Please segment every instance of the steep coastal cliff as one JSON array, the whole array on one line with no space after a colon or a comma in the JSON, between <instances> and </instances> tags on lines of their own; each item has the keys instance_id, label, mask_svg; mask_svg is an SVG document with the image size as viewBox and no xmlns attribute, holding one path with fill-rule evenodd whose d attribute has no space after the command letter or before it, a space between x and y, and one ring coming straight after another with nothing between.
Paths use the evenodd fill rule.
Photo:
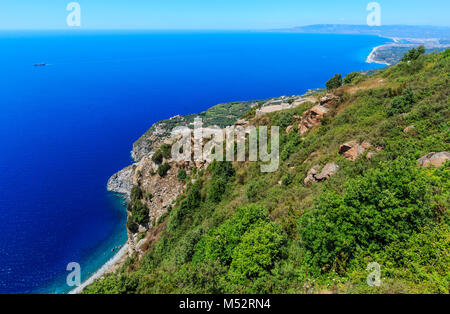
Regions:
<instances>
[{"instance_id":1,"label":"steep coastal cliff","mask_svg":"<svg viewBox=\"0 0 450 314\"><path fill-rule=\"evenodd\" d=\"M321 89L311 90L302 96L281 97L273 98L262 101L249 101L220 104L198 114L192 114L185 116L178 115L171 118L157 122L140 138L133 144L132 157L136 162L113 175L106 184L109 191L125 195L128 203L128 214L130 219L132 213L133 200L131 196L133 187L138 187L143 195L148 195L139 200L144 207L144 211L148 213L148 218L131 229L128 224L128 246L130 256L136 252L141 256L148 245L148 241L152 238L150 233L147 237L143 236L146 232L156 226L159 218L167 213L186 187L185 183L178 178L179 171L183 169L189 177L193 170L198 171L202 169L206 169L209 163L181 162L173 162L167 157L157 163L152 157L163 145L169 146L172 144L171 131L174 127L183 126L193 128L194 117L202 117L204 127L217 126L222 128L233 125L245 114L251 112L258 117L268 113L294 108L308 101L314 101L314 95L322 91ZM158 172L158 168L165 163L170 165L170 169L162 176Z\"/></svg>"},{"instance_id":2,"label":"steep coastal cliff","mask_svg":"<svg viewBox=\"0 0 450 314\"><path fill-rule=\"evenodd\" d=\"M129 199L132 188L134 184L135 165L131 165L114 174L108 181L107 186L108 191L126 195L128 200Z\"/></svg>"},{"instance_id":3,"label":"steep coastal cliff","mask_svg":"<svg viewBox=\"0 0 450 314\"><path fill-rule=\"evenodd\" d=\"M225 126L233 125L237 119L243 115L253 107L257 106L262 102L258 101L243 101L241 102L235 102L219 104L201 113L196 113L183 116L178 115L168 119L157 122L133 144L133 149L131 153L133 159L137 162L159 147L166 141L170 139L170 134L171 130L178 126L186 126L192 128L195 117L202 117L204 127L212 126L227 127Z\"/></svg>"}]
</instances>

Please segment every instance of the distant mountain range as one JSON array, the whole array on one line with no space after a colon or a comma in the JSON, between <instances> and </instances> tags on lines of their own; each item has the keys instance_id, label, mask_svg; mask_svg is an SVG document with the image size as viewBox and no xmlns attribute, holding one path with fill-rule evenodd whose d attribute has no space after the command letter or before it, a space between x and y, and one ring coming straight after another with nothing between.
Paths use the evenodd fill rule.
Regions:
<instances>
[{"instance_id":1,"label":"distant mountain range","mask_svg":"<svg viewBox=\"0 0 450 314\"><path fill-rule=\"evenodd\" d=\"M330 24L320 24L316 25L303 26L276 30L277 31L303 33L321 33L328 34L332 33L339 34L353 34L376 35L387 37L410 38L429 38L450 39L450 27L442 26L421 26L399 25L372 26L364 25L331 24Z\"/></svg>"}]
</instances>

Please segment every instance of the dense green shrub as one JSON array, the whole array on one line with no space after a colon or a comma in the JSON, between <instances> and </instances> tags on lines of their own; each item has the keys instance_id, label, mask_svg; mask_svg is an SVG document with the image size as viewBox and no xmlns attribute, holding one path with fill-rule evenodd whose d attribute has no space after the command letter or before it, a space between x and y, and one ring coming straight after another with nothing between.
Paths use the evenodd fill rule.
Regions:
<instances>
[{"instance_id":1,"label":"dense green shrub","mask_svg":"<svg viewBox=\"0 0 450 314\"><path fill-rule=\"evenodd\" d=\"M183 182L185 181L187 177L187 173L185 169L180 169L178 173L178 176L177 176L179 180Z\"/></svg>"},{"instance_id":2,"label":"dense green shrub","mask_svg":"<svg viewBox=\"0 0 450 314\"><path fill-rule=\"evenodd\" d=\"M293 181L293 178L291 174L288 174L284 175L281 179L281 181L282 185L286 186L290 185Z\"/></svg>"},{"instance_id":3,"label":"dense green shrub","mask_svg":"<svg viewBox=\"0 0 450 314\"><path fill-rule=\"evenodd\" d=\"M208 195L208 199L216 203L221 201L224 195L226 188L228 182L234 177L235 173L233 166L230 161L220 161L214 160L211 164L208 169L211 174L211 178L209 182Z\"/></svg>"},{"instance_id":4,"label":"dense green shrub","mask_svg":"<svg viewBox=\"0 0 450 314\"><path fill-rule=\"evenodd\" d=\"M363 293L371 291L365 282L366 274L358 274L363 267L374 260L382 266L382 271L384 279L380 288L383 293L441 293L448 294L450 290L450 279L448 276L448 268L450 264L450 256L447 251L450 246L450 232L448 224L442 224L432 228L426 228L422 231L414 234L405 241L392 242L383 250L372 255L368 254L362 254L359 258L359 267L353 267L352 276L356 278L361 277L361 285L356 288L356 292ZM392 286L396 284L397 288Z\"/></svg>"},{"instance_id":5,"label":"dense green shrub","mask_svg":"<svg viewBox=\"0 0 450 314\"><path fill-rule=\"evenodd\" d=\"M139 226L129 217L128 217L126 225L128 231L129 230L132 234L133 232L133 234L138 232L138 230Z\"/></svg>"},{"instance_id":6,"label":"dense green shrub","mask_svg":"<svg viewBox=\"0 0 450 314\"><path fill-rule=\"evenodd\" d=\"M282 257L286 240L280 227L274 223L267 222L259 225L249 231L242 236L242 240L235 248L232 255L232 262L230 268L229 277L234 281L243 282L247 279L252 279L264 276L272 269L276 261Z\"/></svg>"},{"instance_id":7,"label":"dense green shrub","mask_svg":"<svg viewBox=\"0 0 450 314\"><path fill-rule=\"evenodd\" d=\"M426 51L425 47L422 45L417 48L412 48L409 52L404 55L402 59L403 62L413 61L417 60L420 56L424 55Z\"/></svg>"},{"instance_id":8,"label":"dense green shrub","mask_svg":"<svg viewBox=\"0 0 450 314\"><path fill-rule=\"evenodd\" d=\"M249 205L249 206L237 208L234 216L227 220L216 229L202 239L199 243L197 249L197 261L206 259L213 260L219 260L224 265L229 265L232 261L233 251L240 242L244 234L258 224L266 222L269 222L267 211L260 206L254 205Z\"/></svg>"},{"instance_id":9,"label":"dense green shrub","mask_svg":"<svg viewBox=\"0 0 450 314\"><path fill-rule=\"evenodd\" d=\"M165 164L160 165L157 170L158 173L160 177L162 177L166 176L167 172L169 171L171 167L168 163L163 163Z\"/></svg>"},{"instance_id":10,"label":"dense green shrub","mask_svg":"<svg viewBox=\"0 0 450 314\"><path fill-rule=\"evenodd\" d=\"M272 124L281 128L286 128L294 123L294 121L293 116L291 112L280 112L274 120Z\"/></svg>"},{"instance_id":11,"label":"dense green shrub","mask_svg":"<svg viewBox=\"0 0 450 314\"><path fill-rule=\"evenodd\" d=\"M133 204L131 214L132 212L132 221L133 221L139 224L143 224L148 223L149 219L149 214L148 207L143 203L139 200Z\"/></svg>"},{"instance_id":12,"label":"dense green shrub","mask_svg":"<svg viewBox=\"0 0 450 314\"><path fill-rule=\"evenodd\" d=\"M184 236L175 250L175 255L177 265L181 265L191 261L197 244L200 240L202 236L201 229L194 229L186 234L186 236Z\"/></svg>"},{"instance_id":13,"label":"dense green shrub","mask_svg":"<svg viewBox=\"0 0 450 314\"><path fill-rule=\"evenodd\" d=\"M392 242L405 241L414 233L432 224L435 217L432 204L432 190L429 178L424 171L414 164L403 159L381 164L379 168L371 169L363 176L347 181L343 195L329 190L320 197L315 211L303 215L300 220L300 232L303 243L310 254L310 259L312 264L321 268L343 271L347 268L353 257L362 251L369 252L379 252L387 245Z\"/></svg>"},{"instance_id":14,"label":"dense green shrub","mask_svg":"<svg viewBox=\"0 0 450 314\"><path fill-rule=\"evenodd\" d=\"M132 202L135 202L143 198L143 192L139 186L133 186L131 191L130 198Z\"/></svg>"},{"instance_id":15,"label":"dense green shrub","mask_svg":"<svg viewBox=\"0 0 450 314\"><path fill-rule=\"evenodd\" d=\"M414 104L415 103L415 99L414 94L411 88L407 88L402 92L404 93L400 96L395 97L391 102L390 106L387 111L388 116L392 116L398 114L404 113L409 111Z\"/></svg>"},{"instance_id":16,"label":"dense green shrub","mask_svg":"<svg viewBox=\"0 0 450 314\"><path fill-rule=\"evenodd\" d=\"M285 142L281 143L281 150L280 157L282 161L284 161L288 159L292 153L296 152L301 142L301 138L297 130L293 130L293 131L289 133L286 137L283 137L283 139L286 139Z\"/></svg>"},{"instance_id":17,"label":"dense green shrub","mask_svg":"<svg viewBox=\"0 0 450 314\"><path fill-rule=\"evenodd\" d=\"M140 188L138 193L138 189L134 189L135 192L134 199L132 198L131 202L127 204L127 210L131 213L128 217L127 224L127 229L131 232L135 234L138 230L139 225L143 225L149 223L149 210L147 206L141 200L142 196ZM140 199L136 194L140 195Z\"/></svg>"},{"instance_id":18,"label":"dense green shrub","mask_svg":"<svg viewBox=\"0 0 450 314\"><path fill-rule=\"evenodd\" d=\"M152 161L159 165L160 164L162 163L164 156L163 158L163 154L161 150L157 150L152 156Z\"/></svg>"},{"instance_id":19,"label":"dense green shrub","mask_svg":"<svg viewBox=\"0 0 450 314\"><path fill-rule=\"evenodd\" d=\"M152 158L153 162L154 162L159 165L160 164L162 163L164 159L169 160L171 157L171 152L172 146L168 144L164 144L153 154Z\"/></svg>"},{"instance_id":20,"label":"dense green shrub","mask_svg":"<svg viewBox=\"0 0 450 314\"><path fill-rule=\"evenodd\" d=\"M210 183L209 185L208 192L208 199L216 203L221 201L223 197L226 187L227 182L221 177L217 177L219 178L213 178Z\"/></svg>"},{"instance_id":21,"label":"dense green shrub","mask_svg":"<svg viewBox=\"0 0 450 314\"><path fill-rule=\"evenodd\" d=\"M224 266L230 266L228 276L231 281L238 283L242 283L249 279L261 277L269 273L276 261L280 259L286 243L286 238L280 226L279 225L269 221L268 213L263 207L255 205L249 205L249 206L237 208L234 215L202 238L197 245L193 259L197 263L208 261L218 261Z\"/></svg>"},{"instance_id":22,"label":"dense green shrub","mask_svg":"<svg viewBox=\"0 0 450 314\"><path fill-rule=\"evenodd\" d=\"M359 72L352 72L345 76L344 80L344 84L348 85L349 84L356 84L360 82L364 79L365 76Z\"/></svg>"},{"instance_id":23,"label":"dense green shrub","mask_svg":"<svg viewBox=\"0 0 450 314\"><path fill-rule=\"evenodd\" d=\"M145 192L145 198L147 201L151 201L153 197L152 193L148 192Z\"/></svg>"},{"instance_id":24,"label":"dense green shrub","mask_svg":"<svg viewBox=\"0 0 450 314\"><path fill-rule=\"evenodd\" d=\"M118 275L114 274L110 274L105 276L101 281L97 279L94 284L90 285L83 290L83 294L120 294L135 293L140 279L136 276L127 276L122 274Z\"/></svg>"},{"instance_id":25,"label":"dense green shrub","mask_svg":"<svg viewBox=\"0 0 450 314\"><path fill-rule=\"evenodd\" d=\"M171 152L172 146L168 144L163 144L160 148L162 155L165 159L170 159L171 157Z\"/></svg>"},{"instance_id":26,"label":"dense green shrub","mask_svg":"<svg viewBox=\"0 0 450 314\"><path fill-rule=\"evenodd\" d=\"M248 199L250 202L254 202L258 200L260 198L261 190L263 187L264 186L262 182L258 180L259 181L254 181L250 182L248 186L246 191L246 195Z\"/></svg>"},{"instance_id":27,"label":"dense green shrub","mask_svg":"<svg viewBox=\"0 0 450 314\"><path fill-rule=\"evenodd\" d=\"M220 161L214 160L210 165L208 169L214 177L221 177L227 181L234 176L235 172L233 168L232 163L228 161Z\"/></svg>"},{"instance_id":28,"label":"dense green shrub","mask_svg":"<svg viewBox=\"0 0 450 314\"><path fill-rule=\"evenodd\" d=\"M209 182L208 195L208 199L214 202L220 202L222 199L226 190L227 183L234 177L235 173L231 163L226 161L221 162L214 160L211 164L208 169L212 174L211 178Z\"/></svg>"},{"instance_id":29,"label":"dense green shrub","mask_svg":"<svg viewBox=\"0 0 450 314\"><path fill-rule=\"evenodd\" d=\"M342 75L340 74L334 74L336 75L326 82L326 84L327 90L331 90L336 89L342 86Z\"/></svg>"},{"instance_id":30,"label":"dense green shrub","mask_svg":"<svg viewBox=\"0 0 450 314\"><path fill-rule=\"evenodd\" d=\"M183 288L182 293L195 294L209 293L217 294L221 294L225 293L225 285L224 278L226 274L227 268L221 265L219 262L207 260L201 263L192 264L192 263L185 264L181 271L182 273L181 285Z\"/></svg>"},{"instance_id":31,"label":"dense green shrub","mask_svg":"<svg viewBox=\"0 0 450 314\"><path fill-rule=\"evenodd\" d=\"M191 215L194 210L200 206L202 200L201 193L202 180L197 180L190 188L186 198L181 201L180 205L171 211L170 216L168 227L169 230L173 230L177 228L183 221L186 217Z\"/></svg>"},{"instance_id":32,"label":"dense green shrub","mask_svg":"<svg viewBox=\"0 0 450 314\"><path fill-rule=\"evenodd\" d=\"M144 193L139 186L133 186L130 197L130 201L127 205L127 209L130 213L127 222L127 227L130 232L136 233L139 225L146 224L149 220L149 216L148 207L141 201L144 197ZM149 193L145 193L146 199Z\"/></svg>"}]
</instances>

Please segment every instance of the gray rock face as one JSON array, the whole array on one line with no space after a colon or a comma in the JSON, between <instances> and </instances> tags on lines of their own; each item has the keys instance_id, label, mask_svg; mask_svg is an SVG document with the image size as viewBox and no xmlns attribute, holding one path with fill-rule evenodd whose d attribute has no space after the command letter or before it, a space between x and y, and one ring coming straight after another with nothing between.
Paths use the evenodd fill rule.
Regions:
<instances>
[{"instance_id":1,"label":"gray rock face","mask_svg":"<svg viewBox=\"0 0 450 314\"><path fill-rule=\"evenodd\" d=\"M418 161L419 166L426 167L432 166L436 167L440 167L448 160L450 160L450 153L448 152L440 152L438 153L432 152L420 158Z\"/></svg>"},{"instance_id":2,"label":"gray rock face","mask_svg":"<svg viewBox=\"0 0 450 314\"><path fill-rule=\"evenodd\" d=\"M131 156L135 162L140 162L142 159L150 154L154 148L153 145L154 144L149 137L148 139L148 143L143 140L134 144L133 143L133 148L131 152Z\"/></svg>"},{"instance_id":3,"label":"gray rock face","mask_svg":"<svg viewBox=\"0 0 450 314\"><path fill-rule=\"evenodd\" d=\"M329 163L322 169L321 173L315 176L316 180L321 181L328 179L328 178L334 174L339 170L339 166L335 163Z\"/></svg>"},{"instance_id":4,"label":"gray rock face","mask_svg":"<svg viewBox=\"0 0 450 314\"><path fill-rule=\"evenodd\" d=\"M317 165L313 167L308 171L306 178L304 180L304 184L306 185L312 182L316 182L316 180L315 176L319 170L321 166Z\"/></svg>"},{"instance_id":5,"label":"gray rock face","mask_svg":"<svg viewBox=\"0 0 450 314\"><path fill-rule=\"evenodd\" d=\"M339 166L336 163L332 162L333 163L329 163L323 167L322 171L319 173L320 166L317 165L312 168L308 171L307 175L304 181L305 185L306 185L312 182L320 182L328 179L333 175L339 170Z\"/></svg>"},{"instance_id":6,"label":"gray rock face","mask_svg":"<svg viewBox=\"0 0 450 314\"><path fill-rule=\"evenodd\" d=\"M107 184L107 190L113 192L117 193L126 194L129 198L133 186L134 170L134 166L132 165L125 168L112 176L109 180Z\"/></svg>"},{"instance_id":7,"label":"gray rock face","mask_svg":"<svg viewBox=\"0 0 450 314\"><path fill-rule=\"evenodd\" d=\"M337 96L330 93L329 93L324 96L325 97L320 98L320 105L333 105L337 102L340 101L340 97Z\"/></svg>"},{"instance_id":8,"label":"gray rock face","mask_svg":"<svg viewBox=\"0 0 450 314\"><path fill-rule=\"evenodd\" d=\"M341 145L339 148L339 153L341 154L347 159L351 161L354 161L365 152L365 150L370 148L371 144L370 143L365 141L361 144L356 141L351 141Z\"/></svg>"},{"instance_id":9,"label":"gray rock face","mask_svg":"<svg viewBox=\"0 0 450 314\"><path fill-rule=\"evenodd\" d=\"M137 162L141 161L144 157L148 156L151 152L158 148L164 141L170 137L170 132L167 128L166 123L162 122L158 122L153 124L147 132L140 137L137 141L133 143L133 148L131 152L132 158Z\"/></svg>"}]
</instances>

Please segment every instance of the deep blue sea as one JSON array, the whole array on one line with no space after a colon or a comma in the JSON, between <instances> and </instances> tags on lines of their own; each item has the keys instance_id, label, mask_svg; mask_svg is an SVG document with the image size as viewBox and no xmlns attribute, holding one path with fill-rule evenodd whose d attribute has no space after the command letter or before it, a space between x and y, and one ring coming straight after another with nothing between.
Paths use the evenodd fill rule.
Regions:
<instances>
[{"instance_id":1,"label":"deep blue sea","mask_svg":"<svg viewBox=\"0 0 450 314\"><path fill-rule=\"evenodd\" d=\"M200 112L218 103L240 100L249 100L304 93L307 89L324 87L324 82L335 73L345 73L378 67L364 62L373 47L383 44L388 40L374 36L289 34L275 33L225 32L182 33L177 32L0 32L0 293L28 293L32 292L61 293L71 290L65 283L67 263L80 262L84 280L114 255L111 249L126 242L126 214L120 198L106 191L107 180L114 173L131 162L130 153L132 143L156 121L175 115ZM48 63L46 67L33 67L40 62Z\"/></svg>"}]
</instances>

